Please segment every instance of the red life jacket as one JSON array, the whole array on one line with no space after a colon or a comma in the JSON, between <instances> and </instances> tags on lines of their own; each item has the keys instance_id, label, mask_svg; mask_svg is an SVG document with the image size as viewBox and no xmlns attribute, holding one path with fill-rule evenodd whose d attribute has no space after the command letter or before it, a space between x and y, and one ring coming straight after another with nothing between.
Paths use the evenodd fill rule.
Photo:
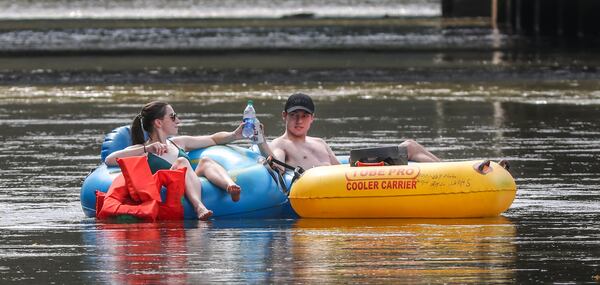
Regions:
<instances>
[{"instance_id":1,"label":"red life jacket","mask_svg":"<svg viewBox=\"0 0 600 285\"><path fill-rule=\"evenodd\" d=\"M160 170L155 173L154 176L158 191L162 188L163 184L166 188L166 197L163 202L159 204L158 219L161 220L182 220L184 217L184 209L182 205L182 201L185 191L185 179L187 167L175 170Z\"/></svg>"},{"instance_id":2,"label":"red life jacket","mask_svg":"<svg viewBox=\"0 0 600 285\"><path fill-rule=\"evenodd\" d=\"M99 220L122 215L130 215L144 220L155 221L158 219L163 220L181 220L184 216L184 212L181 200L185 191L185 176L187 168L183 168L175 170L160 170L153 175L151 173L146 156L130 157L117 159L123 174L118 176L113 182L106 194L99 191L96 192L96 216ZM166 198L164 202L161 200L160 191L162 186L166 186Z\"/></svg>"}]
</instances>

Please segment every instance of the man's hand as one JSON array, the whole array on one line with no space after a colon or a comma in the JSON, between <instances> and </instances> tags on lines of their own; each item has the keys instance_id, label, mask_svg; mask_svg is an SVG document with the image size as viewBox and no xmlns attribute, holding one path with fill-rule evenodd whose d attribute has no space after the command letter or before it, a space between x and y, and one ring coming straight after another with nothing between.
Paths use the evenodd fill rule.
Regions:
<instances>
[{"instance_id":1,"label":"man's hand","mask_svg":"<svg viewBox=\"0 0 600 285\"><path fill-rule=\"evenodd\" d=\"M264 133L264 125L257 120L259 119L256 119L257 124L258 122L258 127L255 126L254 133L254 135L253 136L249 138L251 143L254 144L260 144L265 142Z\"/></svg>"}]
</instances>

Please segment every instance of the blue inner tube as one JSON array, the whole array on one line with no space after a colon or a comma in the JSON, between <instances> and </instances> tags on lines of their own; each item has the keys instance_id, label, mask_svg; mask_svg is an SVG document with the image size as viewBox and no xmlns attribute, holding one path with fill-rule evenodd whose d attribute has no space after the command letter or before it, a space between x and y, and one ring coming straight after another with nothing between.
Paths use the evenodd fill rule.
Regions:
<instances>
[{"instance_id":1,"label":"blue inner tube","mask_svg":"<svg viewBox=\"0 0 600 285\"><path fill-rule=\"evenodd\" d=\"M261 163L262 157L254 151L234 146L223 146L219 145L190 151L189 155L192 160L192 166L195 168L200 158L209 157L223 166L238 185L242 186L242 192L240 201L233 203L226 191L217 187L204 178L200 177L202 201L208 209L213 210L215 218L294 218L298 217L292 209L286 194L281 189L280 185L273 177L273 173ZM96 191L107 192L112 182L121 172L118 167L109 167L104 164L105 158L113 152L125 148L131 144L131 137L129 127L125 126L116 129L106 135L101 150L101 163L85 180L82 186L80 195L82 208L86 216L95 218L96 208ZM183 201L185 219L197 219L196 214L191 204L186 197ZM289 186L290 177L285 177ZM164 199L164 188L162 193Z\"/></svg>"}]
</instances>

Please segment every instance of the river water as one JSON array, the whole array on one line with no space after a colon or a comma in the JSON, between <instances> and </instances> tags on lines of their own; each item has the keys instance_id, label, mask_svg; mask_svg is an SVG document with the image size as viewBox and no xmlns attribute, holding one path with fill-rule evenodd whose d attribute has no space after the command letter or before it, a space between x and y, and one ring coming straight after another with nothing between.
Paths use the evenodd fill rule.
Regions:
<instances>
[{"instance_id":1,"label":"river water","mask_svg":"<svg viewBox=\"0 0 600 285\"><path fill-rule=\"evenodd\" d=\"M544 39L524 39L492 32L477 18L457 26L438 19L438 1L333 1L329 8L308 1L299 7L296 1L248 1L246 6L231 10L210 1L175 1L170 6L158 0L147 3L145 20L128 7L141 5L135 1L58 1L1 3L0 64L0 283L207 283L211 282L250 283L597 283L600 273L600 162L600 87L597 49L592 40L560 41ZM417 140L446 161L469 159L508 159L519 190L511 208L498 218L476 219L319 220L216 220L204 222L114 224L97 222L83 216L78 193L84 177L99 164L100 145L105 134L117 126L127 125L145 102L158 99L169 101L182 118L182 134L203 134L232 129L239 123L246 99L253 99L269 140L279 135L283 127L279 114L288 95L299 90L313 95L317 108L311 135L323 137L337 154L347 155L352 148L394 145L409 137ZM311 12L314 17L283 20L282 16ZM205 5L206 9L182 9L188 6Z\"/></svg>"}]
</instances>

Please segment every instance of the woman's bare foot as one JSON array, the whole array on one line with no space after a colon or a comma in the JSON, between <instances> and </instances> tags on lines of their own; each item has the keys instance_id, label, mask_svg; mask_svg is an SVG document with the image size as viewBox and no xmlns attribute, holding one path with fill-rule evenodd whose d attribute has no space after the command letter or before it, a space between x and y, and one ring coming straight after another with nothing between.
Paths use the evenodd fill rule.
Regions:
<instances>
[{"instance_id":1,"label":"woman's bare foot","mask_svg":"<svg viewBox=\"0 0 600 285\"><path fill-rule=\"evenodd\" d=\"M198 206L196 210L197 211L197 215L199 220L206 221L213 215L213 211L209 210L203 206Z\"/></svg>"},{"instance_id":2,"label":"woman's bare foot","mask_svg":"<svg viewBox=\"0 0 600 285\"><path fill-rule=\"evenodd\" d=\"M228 185L226 190L231 196L231 198L233 202L238 202L240 199L241 192L241 188L239 185L235 184Z\"/></svg>"}]
</instances>

